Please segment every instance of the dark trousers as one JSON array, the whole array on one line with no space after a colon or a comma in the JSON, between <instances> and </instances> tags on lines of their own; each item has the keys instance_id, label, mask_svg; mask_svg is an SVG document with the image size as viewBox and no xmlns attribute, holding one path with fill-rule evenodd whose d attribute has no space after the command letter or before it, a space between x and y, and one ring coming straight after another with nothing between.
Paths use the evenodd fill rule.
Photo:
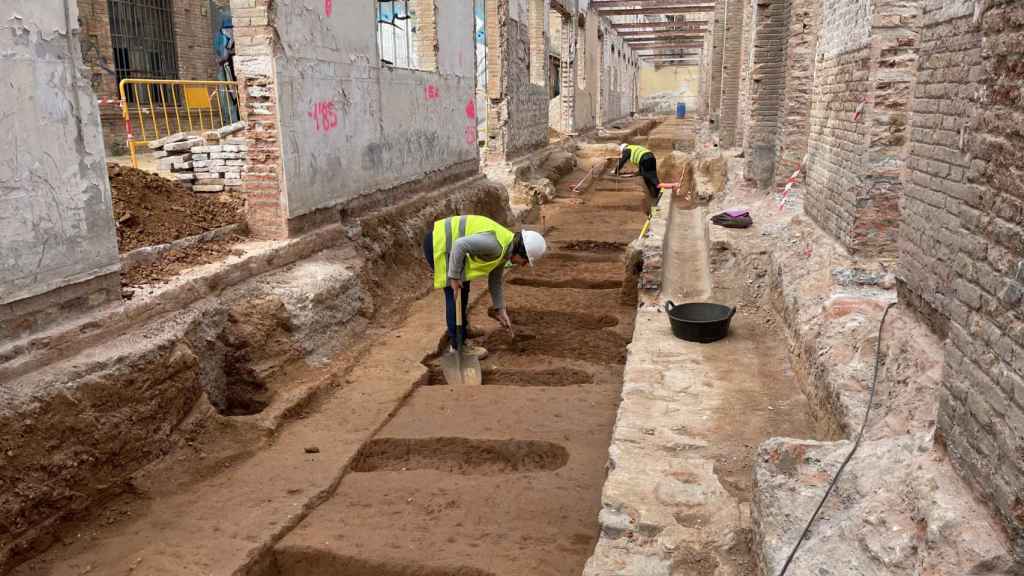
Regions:
<instances>
[{"instance_id":1,"label":"dark trousers","mask_svg":"<svg viewBox=\"0 0 1024 576\"><path fill-rule=\"evenodd\" d=\"M646 185L649 197L652 201L660 197L660 193L659 184L660 184L657 172L657 165L655 156L651 152L641 157L638 166L638 170Z\"/></svg>"},{"instance_id":2,"label":"dark trousers","mask_svg":"<svg viewBox=\"0 0 1024 576\"><path fill-rule=\"evenodd\" d=\"M468 330L469 323L468 306L470 290L470 283L467 281L462 283L461 298L461 304L463 320L462 333L457 335L454 290L447 284L444 289L445 301L445 314L449 341L453 347L465 342L465 335ZM431 231L426 234L423 241L423 254L432 272L434 271L433 248L433 236Z\"/></svg>"}]
</instances>

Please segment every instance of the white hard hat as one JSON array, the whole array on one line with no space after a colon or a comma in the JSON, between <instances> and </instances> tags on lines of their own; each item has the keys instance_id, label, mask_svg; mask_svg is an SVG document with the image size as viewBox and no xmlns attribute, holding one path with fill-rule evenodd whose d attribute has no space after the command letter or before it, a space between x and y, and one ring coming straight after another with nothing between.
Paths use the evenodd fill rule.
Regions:
<instances>
[{"instance_id":1,"label":"white hard hat","mask_svg":"<svg viewBox=\"0 0 1024 576\"><path fill-rule=\"evenodd\" d=\"M523 243L530 265L533 265L542 258L546 250L546 242L542 235L533 231L526 230L522 232L522 237Z\"/></svg>"},{"instance_id":2,"label":"white hard hat","mask_svg":"<svg viewBox=\"0 0 1024 576\"><path fill-rule=\"evenodd\" d=\"M627 144L626 143L622 143L619 148L621 150L619 151L623 151L627 148Z\"/></svg>"}]
</instances>

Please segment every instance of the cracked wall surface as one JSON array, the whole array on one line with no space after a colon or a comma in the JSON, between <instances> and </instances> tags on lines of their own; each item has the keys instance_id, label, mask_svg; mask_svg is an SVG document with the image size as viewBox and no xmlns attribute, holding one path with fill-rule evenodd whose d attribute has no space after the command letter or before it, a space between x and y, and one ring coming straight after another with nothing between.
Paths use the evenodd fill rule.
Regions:
<instances>
[{"instance_id":1,"label":"cracked wall surface","mask_svg":"<svg viewBox=\"0 0 1024 576\"><path fill-rule=\"evenodd\" d=\"M0 63L5 81L0 82L0 101L5 102L0 113L0 336L16 334L23 328L9 323L41 306L49 307L69 298L78 298L78 305L96 305L119 297L118 279L119 261L97 104L83 70L76 5L53 0L9 0L0 5ZM73 284L81 288L76 294L43 303L25 300Z\"/></svg>"},{"instance_id":2,"label":"cracked wall surface","mask_svg":"<svg viewBox=\"0 0 1024 576\"><path fill-rule=\"evenodd\" d=\"M236 62L249 122L251 143L250 174L266 175L247 183L247 191L259 193L250 209L250 225L265 236L281 236L305 226L295 224L296 219L319 220L317 213L375 191L387 189L445 170L474 171L478 156L476 127L474 21L473 4L451 0L434 2L438 52L420 59L420 67L436 65L436 71L400 68L380 64L373 4L362 4L328 11L324 3L311 0L259 0L249 27L236 26L239 45ZM236 14L251 2L237 0L232 4Z\"/></svg>"}]
</instances>

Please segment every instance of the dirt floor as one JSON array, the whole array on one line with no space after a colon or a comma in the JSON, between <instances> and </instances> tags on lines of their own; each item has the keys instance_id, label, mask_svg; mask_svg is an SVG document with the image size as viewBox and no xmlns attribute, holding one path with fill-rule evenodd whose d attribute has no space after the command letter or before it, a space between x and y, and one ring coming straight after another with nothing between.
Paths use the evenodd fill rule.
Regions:
<instances>
[{"instance_id":1,"label":"dirt floor","mask_svg":"<svg viewBox=\"0 0 1024 576\"><path fill-rule=\"evenodd\" d=\"M229 193L206 195L194 193L172 181L155 174L116 164L107 164L120 252L124 253L143 247L166 243L244 221L244 202L240 195Z\"/></svg>"},{"instance_id":2,"label":"dirt floor","mask_svg":"<svg viewBox=\"0 0 1024 576\"><path fill-rule=\"evenodd\" d=\"M489 333L478 341L491 352L483 364L483 387L448 386L431 353L442 331L443 315L436 292L383 318L364 334L360 344L322 366L282 371L282 378L328 380L327 392L296 409L288 424L271 434L259 431L259 415L206 419L164 459L138 475L123 493L54 533L54 547L12 572L18 576L138 575L177 576L236 574L247 576L308 576L326 574L393 576L579 575L597 543L609 445L619 406L627 349L634 335L635 305L622 299L623 253L645 223L642 180L599 177L587 191L572 191L590 168L586 161L557 184L558 198L541 209L550 255L537 267L511 273L505 291L516 338L488 318L489 299L485 296L472 307L473 324ZM719 402L693 405L671 429L673 434L703 436L707 444L681 448L714 461L714 475L736 501L749 503L754 452L762 439L780 434L808 438L805 406L788 368L783 342L764 308L757 267L738 270L716 266L715 297L743 307L726 347L674 360L687 366L699 363ZM734 574L754 574L747 526L722 550L684 548L674 559L678 573L712 574L721 563L732 565ZM676 267L680 296L695 297L712 283L692 284L707 264ZM674 516L679 527L703 529L712 513L709 504ZM676 256L694 263L702 245L684 233ZM679 220L693 234L700 223ZM708 393L685 390L685 399Z\"/></svg>"},{"instance_id":3,"label":"dirt floor","mask_svg":"<svg viewBox=\"0 0 1024 576\"><path fill-rule=\"evenodd\" d=\"M484 295L473 308L475 325L491 332L479 342L492 352L483 364L484 386L472 389L448 386L426 348L441 335L443 323L436 292L414 304L408 313L392 317L402 328L375 327L365 334L366 346L320 367L285 371L290 378L326 378L333 382L325 396L308 404L272 439L251 432L259 416L209 419L167 457L137 476L123 493L54 534L56 546L15 570L16 575L144 574L159 575L231 574L248 562L250 576L301 574L579 574L598 537L598 514L610 433L615 417L635 308L620 302L623 250L644 223L638 197L635 210L610 210L587 203L602 201L601 193L561 199L543 209L551 255L541 265L511 274L505 293L517 331L515 340L488 317L489 299ZM245 548L285 538L257 563ZM315 510L299 524L294 503L305 498ZM425 357L431 367L424 376L415 375ZM374 417L388 422L375 435ZM331 488L330 474L339 474L337 489Z\"/></svg>"},{"instance_id":4,"label":"dirt floor","mask_svg":"<svg viewBox=\"0 0 1024 576\"><path fill-rule=\"evenodd\" d=\"M362 451L336 493L276 547L273 562L261 576L327 574L579 575L596 542L608 443L618 403L625 352L632 332L633 306L619 302L623 274L622 251L645 221L640 210L610 210L589 205L603 196L596 192L576 197L562 197L542 209L552 254L536 268L511 275L505 292L517 337L498 328L479 341L491 354L483 363L482 388L449 387L436 367L389 424ZM486 297L472 311L475 326L493 328ZM564 191L583 175L573 173L558 187Z\"/></svg>"}]
</instances>

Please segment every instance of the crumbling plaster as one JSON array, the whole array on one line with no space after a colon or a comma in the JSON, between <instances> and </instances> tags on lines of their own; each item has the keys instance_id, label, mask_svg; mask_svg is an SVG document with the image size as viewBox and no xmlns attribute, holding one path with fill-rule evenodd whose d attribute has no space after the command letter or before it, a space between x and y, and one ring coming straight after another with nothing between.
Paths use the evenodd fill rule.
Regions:
<instances>
[{"instance_id":1,"label":"crumbling plaster","mask_svg":"<svg viewBox=\"0 0 1024 576\"><path fill-rule=\"evenodd\" d=\"M326 15L323 3L312 0L280 0L272 5L279 46L272 63L276 72L284 178L288 218L293 218L349 200L363 193L392 187L478 158L476 127L474 23L473 4L452 0L436 0L438 72L381 66L378 54L373 3L355 3Z\"/></svg>"},{"instance_id":2,"label":"crumbling plaster","mask_svg":"<svg viewBox=\"0 0 1024 576\"><path fill-rule=\"evenodd\" d=\"M120 267L96 100L82 71L77 8L74 2L53 0L6 0L0 4L0 67L5 81L0 82L0 101L4 102L0 115L0 304L5 304L116 272Z\"/></svg>"}]
</instances>

